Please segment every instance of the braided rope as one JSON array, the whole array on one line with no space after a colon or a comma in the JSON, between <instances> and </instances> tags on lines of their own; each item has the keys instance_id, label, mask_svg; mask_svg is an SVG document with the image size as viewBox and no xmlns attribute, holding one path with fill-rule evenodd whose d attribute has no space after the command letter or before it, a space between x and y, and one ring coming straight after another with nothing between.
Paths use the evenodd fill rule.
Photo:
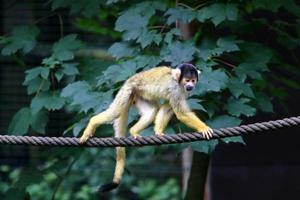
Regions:
<instances>
[{"instance_id":1,"label":"braided rope","mask_svg":"<svg viewBox=\"0 0 300 200\"><path fill-rule=\"evenodd\" d=\"M47 137L25 136L0 135L0 144L15 145L21 145L44 146L64 146L69 147L73 146L90 147L111 147L122 146L126 147L141 146L145 146L167 144L171 144L189 142L205 140L202 135L196 132L191 133L185 133L168 135L160 136L147 136L135 138L131 137L127 137L117 138L113 137L103 138L93 138L89 139L87 143L83 144L79 144L79 138L71 137ZM272 130L289 127L296 126L300 124L300 116L295 117L285 118L280 120L257 123L228 128L213 129L213 135L212 139L228 137L236 136L249 133L263 132L265 131Z\"/></svg>"}]
</instances>

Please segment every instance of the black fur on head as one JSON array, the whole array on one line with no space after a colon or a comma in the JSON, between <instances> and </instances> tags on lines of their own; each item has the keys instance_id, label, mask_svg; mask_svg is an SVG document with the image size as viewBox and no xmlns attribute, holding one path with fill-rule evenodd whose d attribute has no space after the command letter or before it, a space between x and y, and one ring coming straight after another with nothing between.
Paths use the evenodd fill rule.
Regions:
<instances>
[{"instance_id":1,"label":"black fur on head","mask_svg":"<svg viewBox=\"0 0 300 200\"><path fill-rule=\"evenodd\" d=\"M190 78L196 78L198 82L198 72L197 68L193 65L189 63L183 63L177 66L177 68L181 70L180 76L178 82L182 82L181 81L183 77Z\"/></svg>"}]
</instances>

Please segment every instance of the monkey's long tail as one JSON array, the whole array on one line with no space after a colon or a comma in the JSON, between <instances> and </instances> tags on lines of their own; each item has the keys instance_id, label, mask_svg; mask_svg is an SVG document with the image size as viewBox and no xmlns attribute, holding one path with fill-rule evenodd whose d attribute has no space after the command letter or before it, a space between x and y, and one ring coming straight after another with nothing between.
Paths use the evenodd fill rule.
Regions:
<instances>
[{"instance_id":1,"label":"monkey's long tail","mask_svg":"<svg viewBox=\"0 0 300 200\"><path fill-rule=\"evenodd\" d=\"M100 187L99 191L102 192L107 192L112 190L118 187L120 183L121 178L124 171L125 165L125 147L116 147L116 164L114 176L113 181L110 183L105 184Z\"/></svg>"},{"instance_id":2,"label":"monkey's long tail","mask_svg":"<svg viewBox=\"0 0 300 200\"><path fill-rule=\"evenodd\" d=\"M117 95L113 103L112 102L112 106L121 106L118 108L122 111L121 112L120 116L114 122L114 126L115 136L118 137L124 137L126 133L128 120L128 114L129 108L131 104L132 99L130 99L130 98L132 91L129 87L125 86L121 88L121 89ZM116 188L119 186L121 179L123 173L125 168L125 160L126 158L125 147L116 147L116 163L114 175L113 182L106 184L102 185L100 188L100 192L107 192Z\"/></svg>"}]
</instances>

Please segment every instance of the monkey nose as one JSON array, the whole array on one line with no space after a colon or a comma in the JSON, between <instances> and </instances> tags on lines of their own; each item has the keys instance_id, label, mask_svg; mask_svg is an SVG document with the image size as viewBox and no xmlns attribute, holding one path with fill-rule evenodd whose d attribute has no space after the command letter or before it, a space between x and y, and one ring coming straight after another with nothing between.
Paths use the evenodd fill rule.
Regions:
<instances>
[{"instance_id":1,"label":"monkey nose","mask_svg":"<svg viewBox=\"0 0 300 200\"><path fill-rule=\"evenodd\" d=\"M193 86L188 86L190 85L186 86L186 90L189 91L191 91L193 88Z\"/></svg>"}]
</instances>

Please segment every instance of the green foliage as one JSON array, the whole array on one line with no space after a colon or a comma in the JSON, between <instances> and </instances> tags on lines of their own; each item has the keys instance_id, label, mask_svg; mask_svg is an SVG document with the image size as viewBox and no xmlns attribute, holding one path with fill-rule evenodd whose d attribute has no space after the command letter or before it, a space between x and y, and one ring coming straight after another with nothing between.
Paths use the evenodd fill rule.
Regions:
<instances>
[{"instance_id":1,"label":"green foliage","mask_svg":"<svg viewBox=\"0 0 300 200\"><path fill-rule=\"evenodd\" d=\"M8 129L9 133L16 135L22 135L27 133L30 127L37 132L41 133L45 133L45 127L48 121L48 116L46 111L44 110L38 110L38 111L33 113L33 112L30 108L26 107L20 109L14 116L10 124Z\"/></svg>"},{"instance_id":2,"label":"green foliage","mask_svg":"<svg viewBox=\"0 0 300 200\"><path fill-rule=\"evenodd\" d=\"M228 4L219 3L215 3L211 5L210 6L204 7L198 11L197 16L197 20L201 22L205 22L207 20L211 20L215 26L216 26L223 22L224 21L228 20L231 21L235 21L237 20L238 12L237 6L236 4L232 4L226 3Z\"/></svg>"},{"instance_id":3,"label":"green foliage","mask_svg":"<svg viewBox=\"0 0 300 200\"><path fill-rule=\"evenodd\" d=\"M190 5L190 1L182 1L180 5L175 5L174 1L159 1L128 2L113 0L104 1L96 0L50 0L52 10L68 8L76 27L81 29L82 36L86 32L100 34L115 41L107 51L117 60L109 63L89 58L76 58L76 51L86 47L73 33L63 37L53 44L49 56L45 57L38 66L30 66L25 69L25 79L23 83L31 97L30 106L21 108L12 119L8 130L11 134L44 133L50 113L56 109L69 113L70 119L64 134L80 135L89 118L107 108L122 83L135 73L167 62L173 67L183 62L193 62L200 70L199 83L188 102L207 124L214 128L237 126L247 117L252 117L261 112L273 112L272 100L276 99L283 105L287 95L286 88L298 90L300 86L294 77L299 77L299 62L296 55L299 45L300 6L292 0L284 1L253 0L249 1L212 1L199 5ZM107 181L113 169L113 151L106 149L100 150L92 149L87 151L73 150L68 151L64 149L51 152L36 164L31 164L27 169L4 172L10 177L7 184L0 182L0 191L7 194L6 199L21 199L28 194L31 198L44 199L52 196L56 187L56 199L96 199L93 194L101 182ZM13 57L20 65L24 62L21 58L35 47L40 30L38 26L17 26L10 34L0 37L1 55ZM179 193L178 185L172 178L166 182L156 182L151 180L139 181L125 172L123 187L141 198L150 199L178 199ZM190 144L195 151L211 153L219 142L243 142L241 136L216 140L197 142ZM128 165L147 162L154 152L154 147L129 153ZM191 130L173 120L169 127L169 133ZM180 24L194 23L189 40L184 40L182 36L186 30ZM112 135L112 126L101 126L97 134L104 136ZM71 164L72 175L60 182ZM110 199L121 199L126 197L113 192ZM129 117L130 124L137 119L133 109ZM144 135L152 134L152 126L143 132ZM27 177L37 170L36 177ZM138 187L130 188L138 182ZM286 76L293 73L293 77ZM78 159L79 153L83 156ZM282 17L288 15L289 19Z\"/></svg>"},{"instance_id":4,"label":"green foliage","mask_svg":"<svg viewBox=\"0 0 300 200\"><path fill-rule=\"evenodd\" d=\"M167 199L174 200L181 199L180 196L180 191L179 186L175 179L169 179L167 182L161 185L159 185L156 181L152 180L140 181L138 185L137 192L143 200L144 199L154 200L159 199Z\"/></svg>"},{"instance_id":5,"label":"green foliage","mask_svg":"<svg viewBox=\"0 0 300 200\"><path fill-rule=\"evenodd\" d=\"M33 49L35 47L36 43L36 38L39 34L40 33L39 29L35 26L21 26L14 28L10 36L1 40L0 39L0 43L4 43L5 45L2 49L1 54L5 56L14 54L18 51L20 51L23 53L27 53Z\"/></svg>"}]
</instances>

